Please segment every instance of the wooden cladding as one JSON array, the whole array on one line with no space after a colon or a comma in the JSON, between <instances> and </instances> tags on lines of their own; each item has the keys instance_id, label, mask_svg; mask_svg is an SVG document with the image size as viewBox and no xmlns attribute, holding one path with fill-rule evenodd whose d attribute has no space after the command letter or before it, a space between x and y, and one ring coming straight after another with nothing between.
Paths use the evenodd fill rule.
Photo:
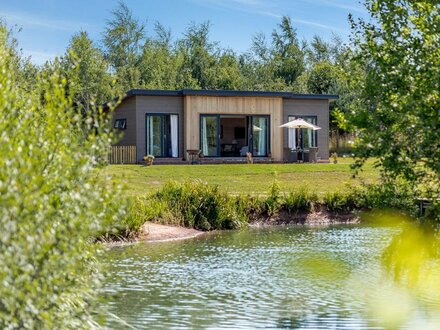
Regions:
<instances>
[{"instance_id":1,"label":"wooden cladding","mask_svg":"<svg viewBox=\"0 0 440 330\"><path fill-rule=\"evenodd\" d=\"M185 135L184 145L184 149L200 149L200 114L221 114L225 115L229 114L242 115L270 115L270 148L274 161L282 161L283 157L282 128L278 127L282 124L282 119L283 99L280 97L243 97L201 96L185 96L184 106L185 128L184 137Z\"/></svg>"},{"instance_id":2,"label":"wooden cladding","mask_svg":"<svg viewBox=\"0 0 440 330\"><path fill-rule=\"evenodd\" d=\"M109 164L135 164L137 163L136 154L136 146L112 146L109 152L108 156L108 160Z\"/></svg>"}]
</instances>

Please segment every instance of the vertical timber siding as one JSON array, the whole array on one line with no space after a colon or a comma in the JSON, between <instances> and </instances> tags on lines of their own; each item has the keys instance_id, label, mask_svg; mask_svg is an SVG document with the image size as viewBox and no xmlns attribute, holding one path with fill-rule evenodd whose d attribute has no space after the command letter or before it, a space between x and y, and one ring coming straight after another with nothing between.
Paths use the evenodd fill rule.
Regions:
<instances>
[{"instance_id":1,"label":"vertical timber siding","mask_svg":"<svg viewBox=\"0 0 440 330\"><path fill-rule=\"evenodd\" d=\"M179 157L184 157L183 147L184 127L183 96L137 96L131 98L136 100L136 109L137 131L136 140L138 161L142 161L146 153L146 129L145 124L146 118L146 114L151 113L177 114L179 122Z\"/></svg>"},{"instance_id":2,"label":"vertical timber siding","mask_svg":"<svg viewBox=\"0 0 440 330\"><path fill-rule=\"evenodd\" d=\"M282 128L279 127L282 123L283 118L282 113L283 101L281 97L239 97L235 96L231 97L213 96L185 96L185 138L184 149L200 149L200 114L226 114L249 115L270 115L270 147L272 155L275 161L282 161L283 157L283 143Z\"/></svg>"},{"instance_id":3,"label":"vertical timber siding","mask_svg":"<svg viewBox=\"0 0 440 330\"><path fill-rule=\"evenodd\" d=\"M109 151L108 158L109 165L110 164L133 164L137 163L136 154L136 146L112 146Z\"/></svg>"},{"instance_id":4,"label":"vertical timber siding","mask_svg":"<svg viewBox=\"0 0 440 330\"><path fill-rule=\"evenodd\" d=\"M317 116L317 125L322 128L317 131L318 139L317 138L318 149L318 156L323 160L329 160L329 104L328 100L306 100L284 99L283 102L283 123L287 122L289 116L299 116L303 115L308 116ZM288 148L288 129L284 129L283 133L283 148Z\"/></svg>"}]
</instances>

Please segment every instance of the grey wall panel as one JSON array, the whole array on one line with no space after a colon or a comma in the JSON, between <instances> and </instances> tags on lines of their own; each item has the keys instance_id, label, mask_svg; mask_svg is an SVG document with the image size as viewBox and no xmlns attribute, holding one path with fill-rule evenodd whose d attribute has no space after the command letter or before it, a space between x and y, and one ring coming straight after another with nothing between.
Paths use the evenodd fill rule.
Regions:
<instances>
[{"instance_id":1,"label":"grey wall panel","mask_svg":"<svg viewBox=\"0 0 440 330\"><path fill-rule=\"evenodd\" d=\"M146 131L145 122L146 114L151 113L158 113L177 114L179 117L179 157L183 157L184 126L183 109L183 96L137 96L131 98L136 100L137 135L136 133L137 155L138 161L142 160L146 153Z\"/></svg>"},{"instance_id":2,"label":"grey wall panel","mask_svg":"<svg viewBox=\"0 0 440 330\"><path fill-rule=\"evenodd\" d=\"M132 145L136 145L137 118L136 117L136 105L135 98L133 97L125 100L117 107L113 113L112 125L114 125L115 119L126 119L127 123L126 129L118 132L122 133L119 141L115 145L125 146Z\"/></svg>"},{"instance_id":3,"label":"grey wall panel","mask_svg":"<svg viewBox=\"0 0 440 330\"><path fill-rule=\"evenodd\" d=\"M319 150L318 155L322 160L329 160L329 104L328 100L305 100L285 99L283 102L283 123L288 122L288 116L295 116L308 115L317 116L317 125L321 127L321 130L318 130L318 141L317 141ZM288 148L288 129L284 129L283 136L283 148Z\"/></svg>"}]
</instances>

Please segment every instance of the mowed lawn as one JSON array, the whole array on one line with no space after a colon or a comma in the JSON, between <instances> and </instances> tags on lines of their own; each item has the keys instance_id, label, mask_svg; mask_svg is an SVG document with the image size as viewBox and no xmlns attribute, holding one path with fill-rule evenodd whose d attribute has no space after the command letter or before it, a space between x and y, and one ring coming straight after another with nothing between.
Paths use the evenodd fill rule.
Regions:
<instances>
[{"instance_id":1,"label":"mowed lawn","mask_svg":"<svg viewBox=\"0 0 440 330\"><path fill-rule=\"evenodd\" d=\"M190 165L154 165L149 167L141 165L111 165L106 168L105 173L110 175L116 182L125 184L130 195L141 195L158 189L168 180L183 181L189 179L198 179L211 184L219 185L221 189L233 194L243 193L250 194L266 194L274 181L278 182L282 191L289 191L304 187L321 194L331 191L347 189L349 185L357 185L363 182L374 182L379 176L379 171L373 166L372 162L367 163L358 177L353 178L353 173L350 169L351 159L342 159L339 164L250 164Z\"/></svg>"}]
</instances>

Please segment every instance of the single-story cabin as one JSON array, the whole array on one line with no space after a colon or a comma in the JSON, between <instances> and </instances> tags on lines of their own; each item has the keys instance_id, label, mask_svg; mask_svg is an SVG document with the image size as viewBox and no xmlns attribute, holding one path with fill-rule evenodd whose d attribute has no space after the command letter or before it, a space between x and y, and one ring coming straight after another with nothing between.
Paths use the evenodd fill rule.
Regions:
<instances>
[{"instance_id":1,"label":"single-story cabin","mask_svg":"<svg viewBox=\"0 0 440 330\"><path fill-rule=\"evenodd\" d=\"M123 133L117 146L136 146L136 158L139 163L147 154L166 159L187 159L189 152L200 151L204 158L219 161L227 160L231 161L243 159L249 151L255 159L279 162L290 160L292 150L302 150L306 152L310 149L315 149L317 161L329 161L329 103L339 97L335 95L319 95L297 94L286 92L197 90L156 90L135 89L128 91L113 113L114 127ZM282 123L301 118L321 128L320 130L281 128Z\"/></svg>"}]
</instances>

